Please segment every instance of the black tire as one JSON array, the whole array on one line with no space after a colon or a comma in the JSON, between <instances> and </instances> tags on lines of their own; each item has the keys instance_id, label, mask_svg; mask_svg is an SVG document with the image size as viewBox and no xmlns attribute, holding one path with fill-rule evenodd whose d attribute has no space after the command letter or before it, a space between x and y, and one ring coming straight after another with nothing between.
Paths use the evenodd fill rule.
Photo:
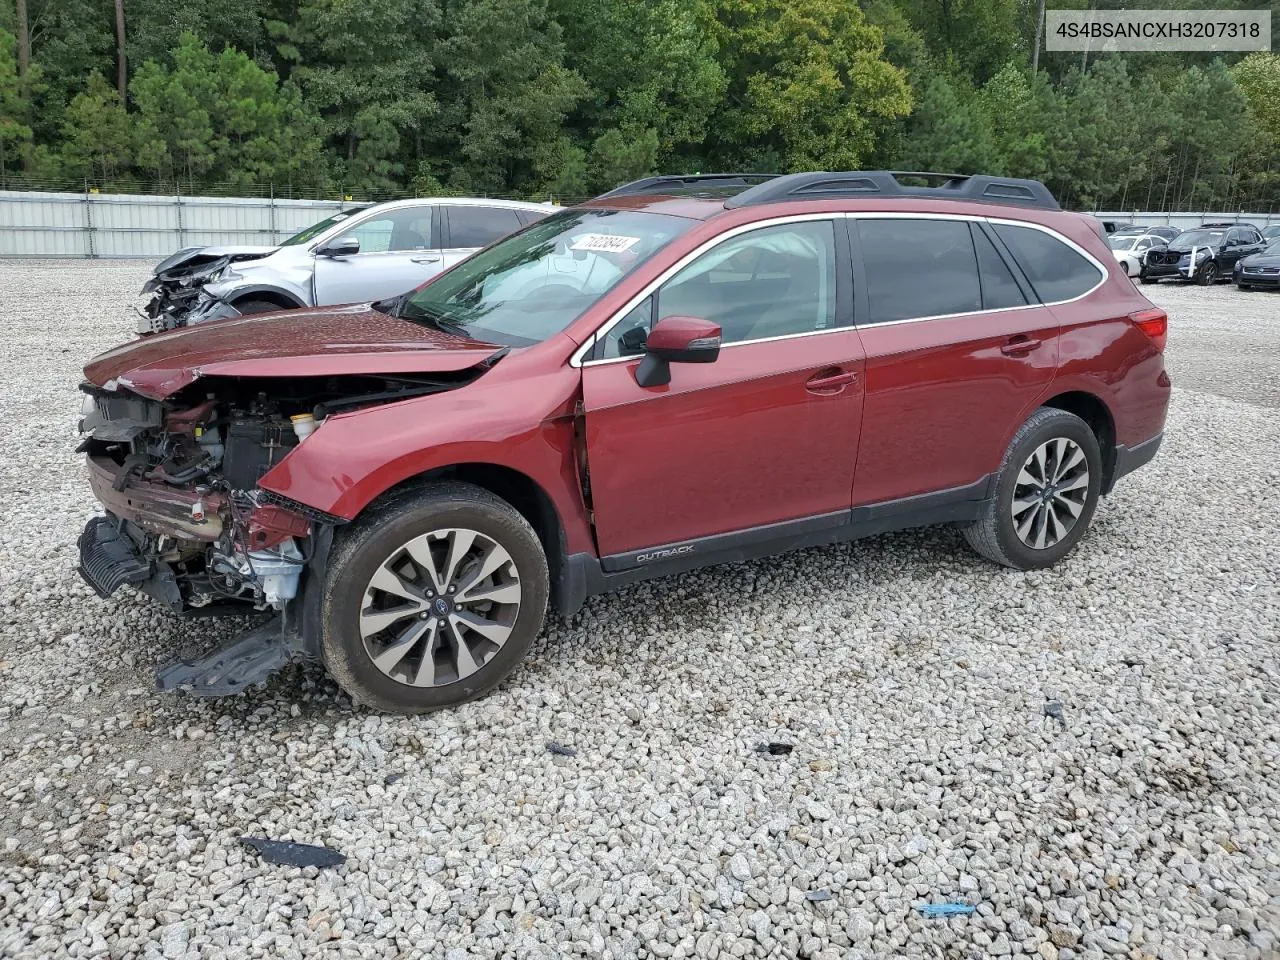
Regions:
<instances>
[{"instance_id":1,"label":"black tire","mask_svg":"<svg viewBox=\"0 0 1280 960\"><path fill-rule=\"evenodd\" d=\"M1053 565L1073 549L1087 530L1095 511L1101 488L1102 464L1099 443L1090 426L1072 413L1052 408L1040 408L1017 431L1003 459L998 473L995 493L979 518L961 528L966 540L975 551L991 561L1020 570L1039 569ZM1088 470L1088 485L1082 509L1065 536L1049 547L1037 549L1023 542L1018 536L1013 517L1013 500L1019 474L1030 457L1045 443L1062 437L1075 443L1084 455Z\"/></svg>"},{"instance_id":2,"label":"black tire","mask_svg":"<svg viewBox=\"0 0 1280 960\"><path fill-rule=\"evenodd\" d=\"M333 547L321 600L322 658L332 677L355 700L387 713L416 714L458 705L489 693L517 667L543 626L549 590L549 572L543 548L531 525L510 504L479 486L457 482L434 482L410 489L372 508L344 531ZM360 621L366 590L374 573L406 543L426 533L450 527L467 527L502 546L516 566L521 592L518 611L506 641L470 676L437 686L414 686L391 677L374 665L361 634Z\"/></svg>"},{"instance_id":3,"label":"black tire","mask_svg":"<svg viewBox=\"0 0 1280 960\"><path fill-rule=\"evenodd\" d=\"M282 306L278 303L267 300L249 298L232 304L241 315L248 315L279 311L296 308L291 306Z\"/></svg>"},{"instance_id":4,"label":"black tire","mask_svg":"<svg viewBox=\"0 0 1280 960\"><path fill-rule=\"evenodd\" d=\"M1255 289L1252 284L1242 283L1237 284L1239 290L1244 291L1251 291Z\"/></svg>"},{"instance_id":5,"label":"black tire","mask_svg":"<svg viewBox=\"0 0 1280 960\"><path fill-rule=\"evenodd\" d=\"M1144 272L1140 272L1139 279L1142 284L1158 283L1160 278L1151 277Z\"/></svg>"},{"instance_id":6,"label":"black tire","mask_svg":"<svg viewBox=\"0 0 1280 960\"><path fill-rule=\"evenodd\" d=\"M1202 286L1210 286L1217 282L1218 276L1218 267L1215 261L1211 259L1205 262L1197 271L1195 277L1195 283Z\"/></svg>"}]
</instances>

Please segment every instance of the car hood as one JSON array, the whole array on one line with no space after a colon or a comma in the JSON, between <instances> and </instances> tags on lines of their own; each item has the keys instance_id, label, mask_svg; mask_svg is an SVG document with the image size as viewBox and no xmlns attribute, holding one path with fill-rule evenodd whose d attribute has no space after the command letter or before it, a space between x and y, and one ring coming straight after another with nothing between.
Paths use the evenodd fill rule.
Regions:
<instances>
[{"instance_id":1,"label":"car hood","mask_svg":"<svg viewBox=\"0 0 1280 960\"><path fill-rule=\"evenodd\" d=\"M1280 267L1280 254L1264 253L1256 253L1241 259L1241 263L1246 266L1255 267Z\"/></svg>"},{"instance_id":2,"label":"car hood","mask_svg":"<svg viewBox=\"0 0 1280 960\"><path fill-rule=\"evenodd\" d=\"M463 371L494 356L499 346L444 332L383 313L364 303L349 306L259 314L190 326L136 340L95 357L84 368L85 378L95 386L113 390L117 384L150 399L163 399L203 377L309 377L316 376L439 373Z\"/></svg>"},{"instance_id":3,"label":"car hood","mask_svg":"<svg viewBox=\"0 0 1280 960\"><path fill-rule=\"evenodd\" d=\"M158 276L162 274L191 269L225 258L235 261L261 258L273 253L279 247L269 246L211 246L183 248L158 263L153 271L153 275Z\"/></svg>"}]
</instances>

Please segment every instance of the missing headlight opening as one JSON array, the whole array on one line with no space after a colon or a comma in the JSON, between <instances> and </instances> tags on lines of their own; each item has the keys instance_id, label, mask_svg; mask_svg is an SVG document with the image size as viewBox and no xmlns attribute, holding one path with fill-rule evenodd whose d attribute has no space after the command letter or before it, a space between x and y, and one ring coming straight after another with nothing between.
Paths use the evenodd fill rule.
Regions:
<instances>
[{"instance_id":1,"label":"missing headlight opening","mask_svg":"<svg viewBox=\"0 0 1280 960\"><path fill-rule=\"evenodd\" d=\"M235 606L250 611L281 611L298 596L303 573L313 554L316 529L324 522L294 510L258 487L259 481L324 424L332 413L453 389L478 374L468 370L460 374L428 377L349 376L285 380L207 377L161 402L122 390L111 391L85 384L81 426L93 490L107 512L108 526L91 524L81 539L81 574L104 597L130 582L180 614Z\"/></svg>"}]
</instances>

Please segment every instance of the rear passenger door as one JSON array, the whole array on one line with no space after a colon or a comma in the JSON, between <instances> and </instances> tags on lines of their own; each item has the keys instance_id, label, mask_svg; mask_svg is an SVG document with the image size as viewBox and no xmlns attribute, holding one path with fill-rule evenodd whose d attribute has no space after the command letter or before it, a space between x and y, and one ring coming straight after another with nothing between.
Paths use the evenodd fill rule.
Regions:
<instances>
[{"instance_id":1,"label":"rear passenger door","mask_svg":"<svg viewBox=\"0 0 1280 960\"><path fill-rule=\"evenodd\" d=\"M942 500L970 500L985 497L985 479L998 469L1009 440L1051 383L1058 364L1058 324L982 219L891 215L857 215L848 220L855 250L855 320L866 352L865 411L853 495L855 507L938 492Z\"/></svg>"},{"instance_id":2,"label":"rear passenger door","mask_svg":"<svg viewBox=\"0 0 1280 960\"><path fill-rule=\"evenodd\" d=\"M447 246L444 252L444 268L449 267L476 251L520 229L524 225L515 208L454 204L443 207L446 223Z\"/></svg>"}]
</instances>

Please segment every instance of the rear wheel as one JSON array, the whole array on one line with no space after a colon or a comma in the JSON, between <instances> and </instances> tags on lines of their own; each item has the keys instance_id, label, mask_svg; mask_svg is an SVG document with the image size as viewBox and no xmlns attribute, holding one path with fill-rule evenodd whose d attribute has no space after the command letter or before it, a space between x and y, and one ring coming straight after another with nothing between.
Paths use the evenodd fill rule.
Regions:
<instances>
[{"instance_id":1,"label":"rear wheel","mask_svg":"<svg viewBox=\"0 0 1280 960\"><path fill-rule=\"evenodd\" d=\"M322 601L322 654L329 672L354 699L390 713L419 713L456 705L486 694L514 670L542 627L549 589L548 569L542 546L528 522L509 504L478 486L441 481L394 499L362 518L334 548Z\"/></svg>"},{"instance_id":2,"label":"rear wheel","mask_svg":"<svg viewBox=\"0 0 1280 960\"><path fill-rule=\"evenodd\" d=\"M1073 414L1053 408L1041 408L1018 429L1006 453L998 475L995 495L985 506L983 515L962 529L966 540L979 554L995 562L1025 571L1051 566L1072 550L1089 527L1101 489L1101 454L1096 436L1086 422Z\"/></svg>"}]
</instances>

